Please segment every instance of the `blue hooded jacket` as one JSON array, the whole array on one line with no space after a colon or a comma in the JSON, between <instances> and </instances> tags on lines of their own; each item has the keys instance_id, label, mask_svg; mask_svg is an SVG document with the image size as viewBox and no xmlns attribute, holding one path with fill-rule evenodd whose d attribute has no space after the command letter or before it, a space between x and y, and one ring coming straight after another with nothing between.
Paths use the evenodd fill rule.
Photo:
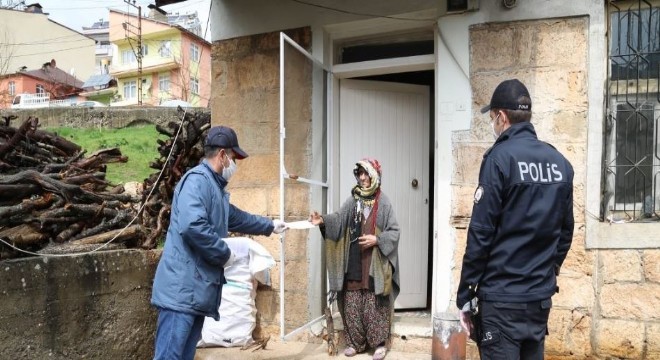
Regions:
<instances>
[{"instance_id":1,"label":"blue hooded jacket","mask_svg":"<svg viewBox=\"0 0 660 360\"><path fill-rule=\"evenodd\" d=\"M201 164L188 171L177 184L172 201L170 222L162 255L155 274L151 302L155 307L197 315L208 316L218 320L222 286L225 282L223 265L230 259L231 251L221 238L227 237L229 231L258 235L270 235L273 230L273 222L268 218L247 213L229 203L229 194L225 189L227 181L212 170L205 159Z\"/></svg>"}]
</instances>

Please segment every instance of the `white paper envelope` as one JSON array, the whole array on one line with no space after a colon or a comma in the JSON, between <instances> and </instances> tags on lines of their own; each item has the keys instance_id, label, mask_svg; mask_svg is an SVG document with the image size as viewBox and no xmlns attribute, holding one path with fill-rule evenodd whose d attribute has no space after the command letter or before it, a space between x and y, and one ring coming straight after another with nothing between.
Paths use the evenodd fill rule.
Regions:
<instances>
[{"instance_id":1,"label":"white paper envelope","mask_svg":"<svg viewBox=\"0 0 660 360\"><path fill-rule=\"evenodd\" d=\"M314 225L310 222L306 220L291 222L286 223L286 224L289 229L308 229L316 227L315 225Z\"/></svg>"}]
</instances>

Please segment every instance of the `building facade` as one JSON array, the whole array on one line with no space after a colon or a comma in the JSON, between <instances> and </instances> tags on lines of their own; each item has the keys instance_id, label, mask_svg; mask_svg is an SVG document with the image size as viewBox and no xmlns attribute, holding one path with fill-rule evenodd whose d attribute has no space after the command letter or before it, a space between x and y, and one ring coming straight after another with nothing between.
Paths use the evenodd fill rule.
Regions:
<instances>
[{"instance_id":1,"label":"building facade","mask_svg":"<svg viewBox=\"0 0 660 360\"><path fill-rule=\"evenodd\" d=\"M114 47L109 38L109 21L104 21L104 19L99 19L99 21L95 22L89 27L83 27L82 33L95 40L96 44L95 51L95 70L94 75L104 75L109 73L109 67L111 66L114 52Z\"/></svg>"},{"instance_id":2,"label":"building facade","mask_svg":"<svg viewBox=\"0 0 660 360\"><path fill-rule=\"evenodd\" d=\"M528 86L534 102L533 120L540 139L553 143L575 167L575 232L572 246L559 278L560 292L554 296L546 348L547 359L625 358L660 359L660 236L656 230L660 198L657 193L659 96L658 87L660 5L658 1L543 0L462 2L446 1L392 1L238 2L218 0L212 8L213 38L213 122L234 127L250 157L242 162L230 186L233 202L245 210L288 220L306 219L311 210L334 211L348 195L354 162L365 155L378 158L383 165L383 189L392 197L402 230L400 254L403 299L395 306L400 309L424 309L432 314L455 311L455 295L481 158L493 142L488 120L477 110L488 102L494 87L503 79L518 78ZM325 305L325 280L322 245L318 230L288 232L282 237L257 238L279 259L277 269L282 277L257 293L259 332L284 336L301 329L318 334L317 321ZM429 316L426 335L433 329ZM395 326L396 335L407 335Z\"/></svg>"},{"instance_id":3,"label":"building facade","mask_svg":"<svg viewBox=\"0 0 660 360\"><path fill-rule=\"evenodd\" d=\"M78 100L83 89L83 82L57 67L56 61L54 59L49 62L45 63L38 69L28 69L11 74L0 76L0 89L6 89L4 93L0 93L0 108L10 108L15 97L22 94L36 95L41 97L45 96L49 99L51 104L58 104L58 106L75 104Z\"/></svg>"},{"instance_id":4,"label":"building facade","mask_svg":"<svg viewBox=\"0 0 660 360\"><path fill-rule=\"evenodd\" d=\"M210 43L180 27L171 25L166 22L147 18L138 19L136 15L110 10L109 21L110 25L109 40L117 46L117 53L109 72L117 80L118 92L112 105L138 105L138 93L141 89L143 105L157 105L168 100L183 100L195 106L204 107L208 106L210 95L210 70L211 56ZM138 45L138 34L141 30L141 51Z\"/></svg>"},{"instance_id":5,"label":"building facade","mask_svg":"<svg viewBox=\"0 0 660 360\"><path fill-rule=\"evenodd\" d=\"M80 79L86 79L94 73L94 63L95 41L87 36L49 19L47 14L35 10L32 6L33 11L23 11L7 9L0 9L0 74L4 75L16 72L20 69L39 69L41 65L53 58L57 59L58 67L68 73Z\"/></svg>"}]
</instances>

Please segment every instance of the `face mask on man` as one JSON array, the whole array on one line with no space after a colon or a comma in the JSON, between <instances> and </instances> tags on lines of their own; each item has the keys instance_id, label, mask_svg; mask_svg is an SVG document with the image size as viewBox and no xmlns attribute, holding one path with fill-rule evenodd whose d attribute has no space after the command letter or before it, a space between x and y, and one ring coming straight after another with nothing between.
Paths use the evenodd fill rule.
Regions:
<instances>
[{"instance_id":1,"label":"face mask on man","mask_svg":"<svg viewBox=\"0 0 660 360\"><path fill-rule=\"evenodd\" d=\"M234 160L232 160L225 152L225 155L229 161L229 166L225 168L224 166L222 172L222 177L227 181L229 181L233 174L235 173L237 169L237 165Z\"/></svg>"},{"instance_id":2,"label":"face mask on man","mask_svg":"<svg viewBox=\"0 0 660 360\"><path fill-rule=\"evenodd\" d=\"M496 140L498 139L501 134L500 132L499 135L495 129L495 124L498 120L500 115L499 112L495 119L492 120L490 124L491 124L492 132Z\"/></svg>"}]
</instances>

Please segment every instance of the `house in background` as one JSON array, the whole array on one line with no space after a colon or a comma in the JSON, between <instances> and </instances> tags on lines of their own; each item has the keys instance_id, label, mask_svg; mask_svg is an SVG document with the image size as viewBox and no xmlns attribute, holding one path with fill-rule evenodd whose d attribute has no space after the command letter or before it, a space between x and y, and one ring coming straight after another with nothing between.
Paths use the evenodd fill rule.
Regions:
<instances>
[{"instance_id":1,"label":"house in background","mask_svg":"<svg viewBox=\"0 0 660 360\"><path fill-rule=\"evenodd\" d=\"M105 74L109 74L109 68L112 63L114 46L109 39L109 21L105 21L100 19L89 27L82 27L82 33L96 41L95 54L95 70L94 75Z\"/></svg>"},{"instance_id":2,"label":"house in background","mask_svg":"<svg viewBox=\"0 0 660 360\"><path fill-rule=\"evenodd\" d=\"M54 59L49 62L44 63L39 69L29 70L24 70L11 74L0 76L0 89L7 89L6 96L1 97L0 108L10 108L12 100L17 94L45 94L49 95L50 100L67 100L74 104L80 99L80 95L83 90L83 82L75 77L58 68Z\"/></svg>"},{"instance_id":3,"label":"house in background","mask_svg":"<svg viewBox=\"0 0 660 360\"><path fill-rule=\"evenodd\" d=\"M143 105L157 105L167 100L182 100L199 107L207 107L210 96L210 78L211 46L207 41L182 27L168 24L166 16L145 18L141 18L141 50L139 47L137 33L139 18L135 15L110 9L109 24L109 40L117 46L117 55L110 69L110 75L117 79L118 93L113 106L138 105L138 93L141 89ZM141 54L141 84L139 84L140 71L139 60Z\"/></svg>"},{"instance_id":4,"label":"house in background","mask_svg":"<svg viewBox=\"0 0 660 360\"><path fill-rule=\"evenodd\" d=\"M83 83L83 91L79 95L91 101L97 101L109 105L113 100L117 92L117 81L109 74L98 74L92 76Z\"/></svg>"},{"instance_id":5,"label":"house in background","mask_svg":"<svg viewBox=\"0 0 660 360\"><path fill-rule=\"evenodd\" d=\"M167 19L168 23L172 25L176 25L184 28L196 35L201 37L203 36L202 31L201 24L197 13L196 11L190 13L180 14L177 12L171 14L167 14Z\"/></svg>"},{"instance_id":6,"label":"house in background","mask_svg":"<svg viewBox=\"0 0 660 360\"><path fill-rule=\"evenodd\" d=\"M58 23L48 18L39 4L32 4L23 11L8 9L0 9L0 75L12 74L22 68L31 69L40 69L45 59L57 58L57 67L79 79L85 79L94 74L95 40L81 33Z\"/></svg>"},{"instance_id":7,"label":"house in background","mask_svg":"<svg viewBox=\"0 0 660 360\"><path fill-rule=\"evenodd\" d=\"M94 73L94 40L80 33L49 19L41 6L37 3L25 6L25 10L17 10L0 8L0 78L0 106L7 108L17 93L35 93L39 91L49 92L53 90L52 96L69 96L63 94L74 94L77 79L86 79ZM57 58L57 66L44 66L44 60Z\"/></svg>"}]
</instances>

